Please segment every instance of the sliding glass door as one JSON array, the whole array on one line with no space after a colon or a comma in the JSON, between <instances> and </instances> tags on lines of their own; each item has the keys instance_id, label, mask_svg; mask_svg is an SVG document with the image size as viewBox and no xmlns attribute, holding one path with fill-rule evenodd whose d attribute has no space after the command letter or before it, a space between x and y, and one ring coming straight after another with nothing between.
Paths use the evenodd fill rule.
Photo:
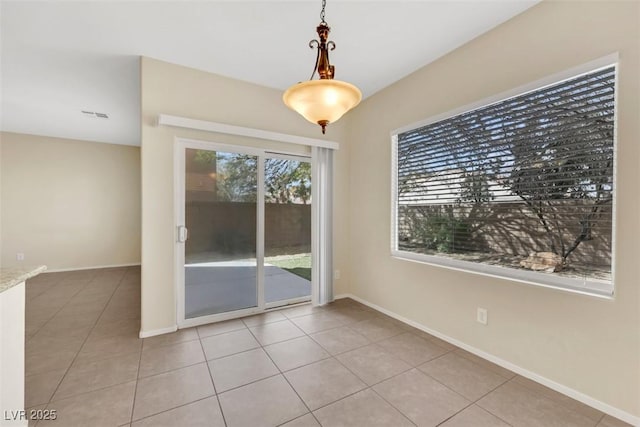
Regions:
<instances>
[{"instance_id":1,"label":"sliding glass door","mask_svg":"<svg viewBox=\"0 0 640 427\"><path fill-rule=\"evenodd\" d=\"M311 293L311 166L308 159L303 158L270 154L265 161L265 252L265 292L266 306L270 307L309 300Z\"/></svg>"},{"instance_id":2,"label":"sliding glass door","mask_svg":"<svg viewBox=\"0 0 640 427\"><path fill-rule=\"evenodd\" d=\"M258 307L258 268L257 255L258 175L260 157L256 155L220 150L185 148L185 225L188 233L184 248L185 256L184 272L185 318L192 318Z\"/></svg>"},{"instance_id":3,"label":"sliding glass door","mask_svg":"<svg viewBox=\"0 0 640 427\"><path fill-rule=\"evenodd\" d=\"M232 318L260 312L273 307L310 300L311 290L311 168L308 158L279 155L248 148L197 142L182 141L178 147L177 158L177 185L180 192L177 212L178 222L177 236L179 256L178 271L178 309L179 325L184 326Z\"/></svg>"}]
</instances>

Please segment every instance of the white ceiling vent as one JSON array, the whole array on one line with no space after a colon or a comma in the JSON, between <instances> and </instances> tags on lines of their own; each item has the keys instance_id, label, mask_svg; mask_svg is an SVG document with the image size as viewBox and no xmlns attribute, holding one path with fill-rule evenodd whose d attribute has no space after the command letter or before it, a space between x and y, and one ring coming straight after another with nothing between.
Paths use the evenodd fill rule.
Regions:
<instances>
[{"instance_id":1,"label":"white ceiling vent","mask_svg":"<svg viewBox=\"0 0 640 427\"><path fill-rule=\"evenodd\" d=\"M81 110L81 114L82 112L84 116L90 118L96 118L107 119L110 117L105 113L96 112Z\"/></svg>"}]
</instances>

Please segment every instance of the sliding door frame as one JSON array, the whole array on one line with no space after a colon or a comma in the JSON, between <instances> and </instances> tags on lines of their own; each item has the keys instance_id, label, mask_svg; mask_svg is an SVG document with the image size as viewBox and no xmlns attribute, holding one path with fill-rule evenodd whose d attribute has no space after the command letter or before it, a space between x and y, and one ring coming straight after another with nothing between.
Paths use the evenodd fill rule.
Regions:
<instances>
[{"instance_id":1,"label":"sliding door frame","mask_svg":"<svg viewBox=\"0 0 640 427\"><path fill-rule=\"evenodd\" d=\"M268 310L282 306L282 301L266 304L265 299L264 252L265 220L265 158L278 158L310 162L313 169L315 160L302 155L256 148L239 145L224 144L211 141L197 140L188 138L174 137L174 211L175 225L174 229L175 271L174 275L177 325L179 329L263 313ZM185 252L186 242L180 242L178 230L186 224L186 195L185 184L186 180L185 155L187 149L194 149L245 154L258 157L257 185L256 244L257 306L249 308L185 319ZM312 216L312 265L315 265L313 258L314 241L318 238L313 215ZM313 299L304 297L285 301L288 305ZM312 278L311 285L311 292L312 296L316 294L318 284Z\"/></svg>"}]
</instances>

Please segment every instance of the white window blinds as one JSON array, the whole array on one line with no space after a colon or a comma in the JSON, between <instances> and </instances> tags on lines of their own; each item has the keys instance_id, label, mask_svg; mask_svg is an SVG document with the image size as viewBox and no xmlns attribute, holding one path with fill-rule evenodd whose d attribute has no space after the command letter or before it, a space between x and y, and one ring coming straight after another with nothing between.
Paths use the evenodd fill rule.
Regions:
<instances>
[{"instance_id":1,"label":"white window blinds","mask_svg":"<svg viewBox=\"0 0 640 427\"><path fill-rule=\"evenodd\" d=\"M426 260L462 267L470 263L481 265L480 270L496 275L607 294L611 292L612 236L614 181L614 122L615 66L610 66L395 135L394 248L395 252L424 256Z\"/></svg>"}]
</instances>

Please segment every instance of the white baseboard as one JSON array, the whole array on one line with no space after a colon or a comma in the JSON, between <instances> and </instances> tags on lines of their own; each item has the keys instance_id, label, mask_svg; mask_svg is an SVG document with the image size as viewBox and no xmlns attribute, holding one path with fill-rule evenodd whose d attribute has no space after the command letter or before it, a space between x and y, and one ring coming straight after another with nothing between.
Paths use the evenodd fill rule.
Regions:
<instances>
[{"instance_id":1,"label":"white baseboard","mask_svg":"<svg viewBox=\"0 0 640 427\"><path fill-rule=\"evenodd\" d=\"M51 273L64 272L73 271L90 270L97 269L118 268L127 267L140 266L140 263L133 263L129 264L125 264L103 265L98 266L78 267L71 268L53 269L47 269L46 273Z\"/></svg>"},{"instance_id":2,"label":"white baseboard","mask_svg":"<svg viewBox=\"0 0 640 427\"><path fill-rule=\"evenodd\" d=\"M395 319L439 338L478 356L483 358L556 391L592 407L602 412L631 424L631 425L640 427L640 417L634 415L605 403L585 394L544 377L491 354L478 349L423 325L363 299L352 294L341 294L335 296L334 299L350 298L367 306L383 313Z\"/></svg>"},{"instance_id":3,"label":"white baseboard","mask_svg":"<svg viewBox=\"0 0 640 427\"><path fill-rule=\"evenodd\" d=\"M175 325L170 327L152 330L146 331L140 330L139 334L139 338L147 338L159 335L175 332L178 330L177 325Z\"/></svg>"}]
</instances>

